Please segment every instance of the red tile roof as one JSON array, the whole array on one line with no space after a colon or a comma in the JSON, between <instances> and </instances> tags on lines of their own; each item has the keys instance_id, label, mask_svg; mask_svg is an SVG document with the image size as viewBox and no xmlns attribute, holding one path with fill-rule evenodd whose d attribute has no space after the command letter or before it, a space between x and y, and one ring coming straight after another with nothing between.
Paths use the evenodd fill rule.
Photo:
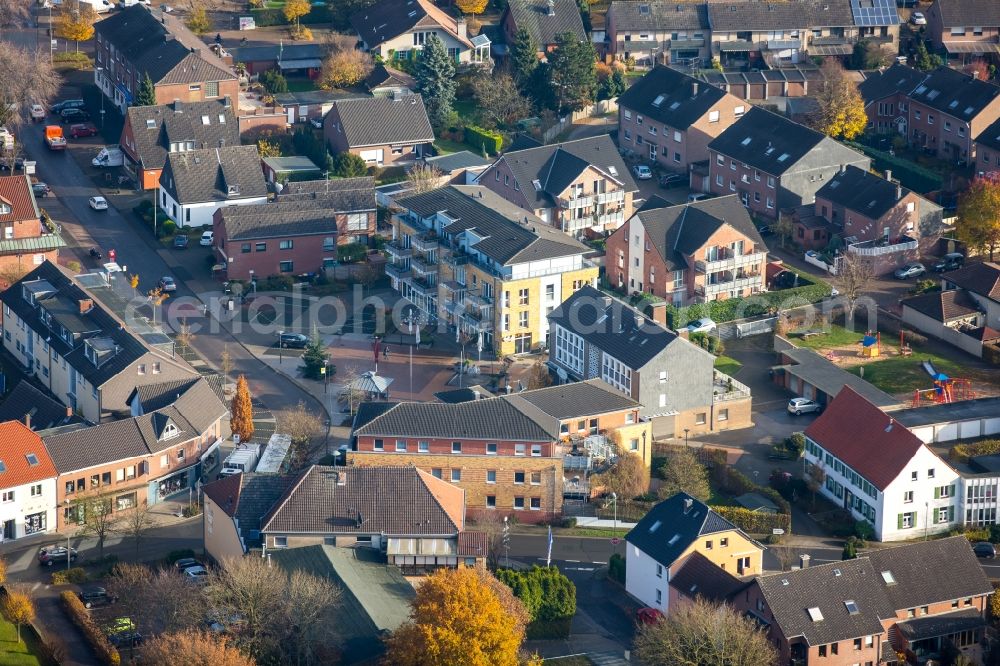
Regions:
<instances>
[{"instance_id":1,"label":"red tile roof","mask_svg":"<svg viewBox=\"0 0 1000 666\"><path fill-rule=\"evenodd\" d=\"M1000 302L1000 264L988 262L972 263L960 269L947 273L942 276L945 281L953 283L972 292L991 299Z\"/></svg>"},{"instance_id":2,"label":"red tile roof","mask_svg":"<svg viewBox=\"0 0 1000 666\"><path fill-rule=\"evenodd\" d=\"M235 516L239 503L240 492L242 489L242 474L234 474L205 485L203 489L205 494L228 515L231 517Z\"/></svg>"},{"instance_id":3,"label":"red tile roof","mask_svg":"<svg viewBox=\"0 0 1000 666\"><path fill-rule=\"evenodd\" d=\"M463 531L458 534L457 541L457 555L460 557L467 557L486 558L488 547L488 538L486 532L471 532Z\"/></svg>"},{"instance_id":4,"label":"red tile roof","mask_svg":"<svg viewBox=\"0 0 1000 666\"><path fill-rule=\"evenodd\" d=\"M30 185L29 176L8 176L0 177L0 199L12 208L11 214L0 214L0 222L6 222L38 219L39 215Z\"/></svg>"},{"instance_id":5,"label":"red tile roof","mask_svg":"<svg viewBox=\"0 0 1000 666\"><path fill-rule=\"evenodd\" d=\"M55 467L40 437L19 420L0 423L0 460L3 464L4 471L0 472L0 487L9 488L50 478L55 478L57 474ZM28 454L33 454L36 460L35 464L28 463Z\"/></svg>"},{"instance_id":6,"label":"red tile roof","mask_svg":"<svg viewBox=\"0 0 1000 666\"><path fill-rule=\"evenodd\" d=\"M860 474L880 490L884 490L902 471L922 445L922 441L900 423L861 396L846 385L827 408L804 432L807 436Z\"/></svg>"}]
</instances>

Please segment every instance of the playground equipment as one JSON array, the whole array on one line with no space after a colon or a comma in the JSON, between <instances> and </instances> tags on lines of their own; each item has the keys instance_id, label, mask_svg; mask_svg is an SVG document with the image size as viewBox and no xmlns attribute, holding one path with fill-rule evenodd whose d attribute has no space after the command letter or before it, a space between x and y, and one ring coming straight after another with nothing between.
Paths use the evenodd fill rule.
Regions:
<instances>
[{"instance_id":1,"label":"playground equipment","mask_svg":"<svg viewBox=\"0 0 1000 666\"><path fill-rule=\"evenodd\" d=\"M951 378L944 374L936 371L931 361L925 360L920 363L923 368L933 380L933 388L915 390L913 405L915 407L920 405L921 401L926 401L936 403L951 403L957 401L973 399L975 395L969 380L962 378Z\"/></svg>"},{"instance_id":2,"label":"playground equipment","mask_svg":"<svg viewBox=\"0 0 1000 666\"><path fill-rule=\"evenodd\" d=\"M861 353L864 358L876 358L880 356L880 333L876 332L874 336L870 334L866 334L861 341L862 348Z\"/></svg>"}]
</instances>

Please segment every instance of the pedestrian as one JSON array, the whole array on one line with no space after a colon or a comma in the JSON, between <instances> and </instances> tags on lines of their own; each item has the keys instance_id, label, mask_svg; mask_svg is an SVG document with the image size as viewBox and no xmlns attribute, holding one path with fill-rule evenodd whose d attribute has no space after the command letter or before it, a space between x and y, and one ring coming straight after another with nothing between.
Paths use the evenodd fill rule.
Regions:
<instances>
[{"instance_id":1,"label":"pedestrian","mask_svg":"<svg viewBox=\"0 0 1000 666\"><path fill-rule=\"evenodd\" d=\"M384 345L383 348L383 357L387 359L389 358L389 345Z\"/></svg>"}]
</instances>

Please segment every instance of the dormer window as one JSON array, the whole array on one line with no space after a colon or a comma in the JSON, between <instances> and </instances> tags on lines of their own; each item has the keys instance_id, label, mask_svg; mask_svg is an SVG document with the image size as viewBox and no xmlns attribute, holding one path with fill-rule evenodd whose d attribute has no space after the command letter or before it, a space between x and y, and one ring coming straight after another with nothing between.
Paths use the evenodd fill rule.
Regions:
<instances>
[{"instance_id":1,"label":"dormer window","mask_svg":"<svg viewBox=\"0 0 1000 666\"><path fill-rule=\"evenodd\" d=\"M168 423L164 428L162 435L160 439L163 440L168 440L178 436L179 432L178 428L172 423Z\"/></svg>"},{"instance_id":2,"label":"dormer window","mask_svg":"<svg viewBox=\"0 0 1000 666\"><path fill-rule=\"evenodd\" d=\"M0 201L0 215L7 215L12 213L12 207L8 203Z\"/></svg>"},{"instance_id":3,"label":"dormer window","mask_svg":"<svg viewBox=\"0 0 1000 666\"><path fill-rule=\"evenodd\" d=\"M203 115L201 118L203 126L204 125L210 125L210 116L208 115Z\"/></svg>"},{"instance_id":4,"label":"dormer window","mask_svg":"<svg viewBox=\"0 0 1000 666\"><path fill-rule=\"evenodd\" d=\"M240 189L238 185L229 185L228 188L228 195L230 196L239 195L240 191Z\"/></svg>"},{"instance_id":5,"label":"dormer window","mask_svg":"<svg viewBox=\"0 0 1000 666\"><path fill-rule=\"evenodd\" d=\"M151 129L156 127L156 121L153 119L147 119L146 122L146 128L147 128Z\"/></svg>"}]
</instances>

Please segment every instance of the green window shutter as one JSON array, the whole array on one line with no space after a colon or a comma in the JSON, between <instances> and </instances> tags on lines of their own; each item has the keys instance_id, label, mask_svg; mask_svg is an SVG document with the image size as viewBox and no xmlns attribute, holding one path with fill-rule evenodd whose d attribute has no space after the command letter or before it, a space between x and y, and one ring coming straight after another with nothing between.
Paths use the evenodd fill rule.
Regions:
<instances>
[{"instance_id":1,"label":"green window shutter","mask_svg":"<svg viewBox=\"0 0 1000 666\"><path fill-rule=\"evenodd\" d=\"M902 529L903 527L904 514L898 514L897 520L898 518L897 527L898 529Z\"/></svg>"},{"instance_id":2,"label":"green window shutter","mask_svg":"<svg viewBox=\"0 0 1000 666\"><path fill-rule=\"evenodd\" d=\"M939 500L940 496L940 489L939 487L935 487L934 492L934 498Z\"/></svg>"},{"instance_id":3,"label":"green window shutter","mask_svg":"<svg viewBox=\"0 0 1000 666\"><path fill-rule=\"evenodd\" d=\"M936 525L939 519L939 511L941 511L937 508L936 507L933 511L933 521Z\"/></svg>"},{"instance_id":4,"label":"green window shutter","mask_svg":"<svg viewBox=\"0 0 1000 666\"><path fill-rule=\"evenodd\" d=\"M955 497L956 495L956 487L953 483L950 487L950 497Z\"/></svg>"},{"instance_id":5,"label":"green window shutter","mask_svg":"<svg viewBox=\"0 0 1000 666\"><path fill-rule=\"evenodd\" d=\"M948 506L948 518L949 522L953 522L954 520L955 508L954 506L950 506L949 508Z\"/></svg>"}]
</instances>

